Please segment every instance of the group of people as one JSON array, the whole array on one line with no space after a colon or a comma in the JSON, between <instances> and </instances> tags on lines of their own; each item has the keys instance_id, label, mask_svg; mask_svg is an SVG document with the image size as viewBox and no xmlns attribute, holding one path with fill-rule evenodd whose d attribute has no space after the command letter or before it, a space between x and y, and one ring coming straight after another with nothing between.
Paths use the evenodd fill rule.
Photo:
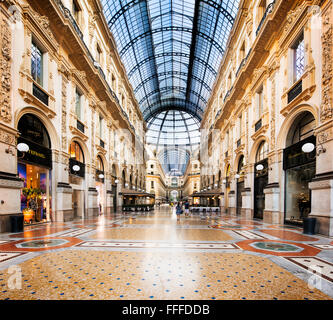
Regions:
<instances>
[{"instance_id":1,"label":"group of people","mask_svg":"<svg viewBox=\"0 0 333 320\"><path fill-rule=\"evenodd\" d=\"M190 216L189 209L189 202L186 200L184 204L182 202L178 202L176 206L176 212L178 222L180 219L180 215L183 214L184 210L183 209L184 206L185 212L185 217L189 217Z\"/></svg>"}]
</instances>

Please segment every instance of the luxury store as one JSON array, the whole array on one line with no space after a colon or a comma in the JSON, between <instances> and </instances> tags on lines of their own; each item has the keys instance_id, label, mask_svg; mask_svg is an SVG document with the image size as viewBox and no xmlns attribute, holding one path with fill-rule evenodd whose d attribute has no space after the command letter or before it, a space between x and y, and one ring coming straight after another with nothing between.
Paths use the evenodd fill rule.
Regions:
<instances>
[{"instance_id":1,"label":"luxury store","mask_svg":"<svg viewBox=\"0 0 333 320\"><path fill-rule=\"evenodd\" d=\"M309 188L309 184L315 176L316 170L316 153L315 149L316 143L316 138L313 133L313 130L315 126L315 120L313 116L310 112L305 112L298 117L289 131L287 139L287 146L284 151L283 164L283 168L285 172L285 222L295 224L303 224L303 218L309 217L308 216L311 211L311 191Z\"/></svg>"},{"instance_id":2,"label":"luxury store","mask_svg":"<svg viewBox=\"0 0 333 320\"><path fill-rule=\"evenodd\" d=\"M52 195L51 185L52 155L50 138L46 129L42 122L35 116L31 114L26 114L19 120L18 129L21 135L18 139L18 172L19 176L24 182L24 186L21 192L21 211L23 212L25 224L41 223L51 221L52 210L51 205L51 193Z\"/></svg>"}]
</instances>

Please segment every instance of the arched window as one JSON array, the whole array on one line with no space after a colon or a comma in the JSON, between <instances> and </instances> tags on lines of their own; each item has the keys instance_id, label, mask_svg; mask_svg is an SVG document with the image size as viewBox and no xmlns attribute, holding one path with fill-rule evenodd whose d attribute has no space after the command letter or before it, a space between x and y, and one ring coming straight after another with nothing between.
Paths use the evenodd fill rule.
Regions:
<instances>
[{"instance_id":1,"label":"arched window","mask_svg":"<svg viewBox=\"0 0 333 320\"><path fill-rule=\"evenodd\" d=\"M47 148L51 148L51 144L49 136L47 131L44 125L39 118L31 114L24 114L19 121L18 126L18 130L20 133L22 138Z\"/></svg>"},{"instance_id":2,"label":"arched window","mask_svg":"<svg viewBox=\"0 0 333 320\"><path fill-rule=\"evenodd\" d=\"M238 171L236 172L240 173L242 172L244 164L244 156L242 155L239 160L238 165Z\"/></svg>"},{"instance_id":3,"label":"arched window","mask_svg":"<svg viewBox=\"0 0 333 320\"><path fill-rule=\"evenodd\" d=\"M69 147L69 150L70 158L80 162L83 163L85 163L84 156L81 146L75 141L72 141Z\"/></svg>"},{"instance_id":4,"label":"arched window","mask_svg":"<svg viewBox=\"0 0 333 320\"><path fill-rule=\"evenodd\" d=\"M287 146L288 146L292 145L309 137L313 135L313 131L315 127L315 119L311 112L304 112L296 119L294 123L291 127L288 134L287 141Z\"/></svg>"},{"instance_id":5,"label":"arched window","mask_svg":"<svg viewBox=\"0 0 333 320\"><path fill-rule=\"evenodd\" d=\"M99 171L104 172L104 166L102 158L99 156L97 156L97 164L96 169Z\"/></svg>"},{"instance_id":6,"label":"arched window","mask_svg":"<svg viewBox=\"0 0 333 320\"><path fill-rule=\"evenodd\" d=\"M266 141L262 141L260 145L257 152L256 157L256 162L259 162L267 158L268 156L268 145Z\"/></svg>"}]
</instances>

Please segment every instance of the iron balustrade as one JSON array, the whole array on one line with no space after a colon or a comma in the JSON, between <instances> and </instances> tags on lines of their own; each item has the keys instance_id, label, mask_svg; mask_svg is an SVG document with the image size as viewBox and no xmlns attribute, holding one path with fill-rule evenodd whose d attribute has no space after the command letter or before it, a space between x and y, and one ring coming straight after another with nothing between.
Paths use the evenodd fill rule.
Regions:
<instances>
[{"instance_id":1,"label":"iron balustrade","mask_svg":"<svg viewBox=\"0 0 333 320\"><path fill-rule=\"evenodd\" d=\"M263 17L262 18L256 31L256 36L257 36L261 28L265 21L268 14L272 12L275 4L275 0L273 2L268 5L266 9Z\"/></svg>"},{"instance_id":2,"label":"iron balustrade","mask_svg":"<svg viewBox=\"0 0 333 320\"><path fill-rule=\"evenodd\" d=\"M84 47L88 56L92 63L96 66L96 62L91 53L84 40L84 38L83 34L78 25L76 21L72 15L69 9L64 6L61 0L53 0L57 5L65 18L69 20L72 26L77 34L81 40ZM111 88L106 80L106 77L104 72L100 66L97 67L97 68L100 74L105 80L108 89L111 95L116 101L117 104L120 108L122 111L122 107L120 105L119 99L115 93Z\"/></svg>"},{"instance_id":3,"label":"iron balustrade","mask_svg":"<svg viewBox=\"0 0 333 320\"><path fill-rule=\"evenodd\" d=\"M85 132L85 128L83 123L78 120L77 121L77 129L83 133Z\"/></svg>"},{"instance_id":4,"label":"iron balustrade","mask_svg":"<svg viewBox=\"0 0 333 320\"><path fill-rule=\"evenodd\" d=\"M295 99L298 95L302 93L302 80L300 80L288 93L288 104Z\"/></svg>"},{"instance_id":5,"label":"iron balustrade","mask_svg":"<svg viewBox=\"0 0 333 320\"><path fill-rule=\"evenodd\" d=\"M225 96L223 101L225 102L227 98L230 94L233 88L233 85L227 92Z\"/></svg>"},{"instance_id":6,"label":"iron balustrade","mask_svg":"<svg viewBox=\"0 0 333 320\"><path fill-rule=\"evenodd\" d=\"M260 120L256 122L255 127L255 132L257 132L262 126L262 119L260 119Z\"/></svg>"},{"instance_id":7,"label":"iron balustrade","mask_svg":"<svg viewBox=\"0 0 333 320\"><path fill-rule=\"evenodd\" d=\"M245 65L252 50L252 49L251 47L246 57L243 59L242 60L239 67L238 68L237 72L236 73L236 77L238 77L238 75L243 66Z\"/></svg>"},{"instance_id":8,"label":"iron balustrade","mask_svg":"<svg viewBox=\"0 0 333 320\"><path fill-rule=\"evenodd\" d=\"M46 105L48 106L49 104L49 95L46 93L41 89L34 83L33 84L33 96L34 96Z\"/></svg>"}]
</instances>

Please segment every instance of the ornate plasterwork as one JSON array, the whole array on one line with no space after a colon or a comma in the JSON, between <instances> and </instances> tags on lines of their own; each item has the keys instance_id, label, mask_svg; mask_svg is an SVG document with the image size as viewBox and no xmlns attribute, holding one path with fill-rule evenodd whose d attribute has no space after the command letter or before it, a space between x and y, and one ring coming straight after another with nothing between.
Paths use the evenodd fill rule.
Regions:
<instances>
[{"instance_id":1,"label":"ornate plasterwork","mask_svg":"<svg viewBox=\"0 0 333 320\"><path fill-rule=\"evenodd\" d=\"M61 140L62 150L67 150L67 84L68 82L65 76L63 74L62 79L62 106L61 125Z\"/></svg>"},{"instance_id":2,"label":"ornate plasterwork","mask_svg":"<svg viewBox=\"0 0 333 320\"><path fill-rule=\"evenodd\" d=\"M271 145L270 149L273 150L274 150L275 146L275 120L276 114L275 109L276 109L275 105L276 97L276 86L275 75L273 75L271 82L271 100L270 117L271 115L270 128L271 135L270 142L271 140Z\"/></svg>"},{"instance_id":3,"label":"ornate plasterwork","mask_svg":"<svg viewBox=\"0 0 333 320\"><path fill-rule=\"evenodd\" d=\"M57 52L59 48L59 45L56 40L50 27L50 23L48 18L45 16L43 16L36 12L30 7L32 6L26 5L28 6L23 6L23 14L25 18L29 20L31 24L28 28L32 30L34 29L38 30L38 32L39 36L43 37L48 40L48 44L52 46L52 50L49 50L50 52L55 51L53 52Z\"/></svg>"},{"instance_id":4,"label":"ornate plasterwork","mask_svg":"<svg viewBox=\"0 0 333 320\"><path fill-rule=\"evenodd\" d=\"M4 143L8 145L15 146L16 144L16 137L15 135L5 131L1 129L0 130L0 142Z\"/></svg>"},{"instance_id":5,"label":"ornate plasterwork","mask_svg":"<svg viewBox=\"0 0 333 320\"><path fill-rule=\"evenodd\" d=\"M0 77L1 81L0 94L0 120L7 123L12 120L11 99L11 29L9 28L7 20L1 17L1 25L0 54Z\"/></svg>"},{"instance_id":6,"label":"ornate plasterwork","mask_svg":"<svg viewBox=\"0 0 333 320\"><path fill-rule=\"evenodd\" d=\"M333 37L332 39L333 28L331 19L332 13L332 4L325 13L322 18L322 61L323 65L322 70L323 70L322 79L322 100L320 116L322 121L326 121L332 118L333 114L332 107L332 84L332 62L333 58L332 49L332 45Z\"/></svg>"}]
</instances>

